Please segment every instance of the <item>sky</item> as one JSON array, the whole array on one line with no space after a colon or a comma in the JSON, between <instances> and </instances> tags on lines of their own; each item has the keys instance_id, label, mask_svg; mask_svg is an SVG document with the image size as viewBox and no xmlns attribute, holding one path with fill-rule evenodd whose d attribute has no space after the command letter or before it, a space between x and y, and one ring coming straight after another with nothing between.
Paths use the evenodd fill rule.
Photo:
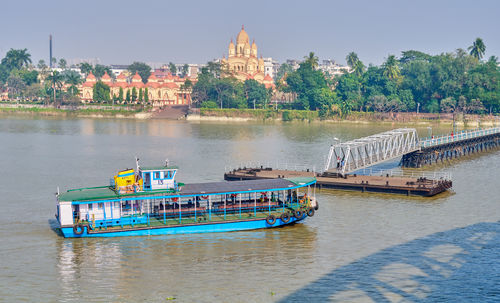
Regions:
<instances>
[{"instance_id":1,"label":"sky","mask_svg":"<svg viewBox=\"0 0 500 303\"><path fill-rule=\"evenodd\" d=\"M404 0L296 1L259 1L200 1L96 0L75 1L3 0L0 4L0 58L11 48L27 48L35 64L40 58L48 62L49 52L49 35L53 34L53 56L58 59L63 58L67 60L99 58L101 64L129 64L137 60L158 65L162 63L204 63L227 54L229 39L234 39L243 24L252 41L254 38L259 48L259 56L270 57L280 62L290 59L301 59L312 51L322 60L331 58L344 65L347 53L354 51L365 64L381 65L390 53L400 57L401 51L413 49L432 54L454 51L458 48L468 48L477 37L482 38L486 46L486 58L492 55L500 56L500 1L425 0L411 1Z\"/></svg>"}]
</instances>

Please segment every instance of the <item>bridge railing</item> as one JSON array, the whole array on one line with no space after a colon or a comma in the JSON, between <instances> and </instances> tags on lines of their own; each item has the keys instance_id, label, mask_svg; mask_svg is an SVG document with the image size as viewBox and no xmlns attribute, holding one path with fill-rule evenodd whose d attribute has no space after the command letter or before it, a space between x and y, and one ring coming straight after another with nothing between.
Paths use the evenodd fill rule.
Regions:
<instances>
[{"instance_id":1,"label":"bridge railing","mask_svg":"<svg viewBox=\"0 0 500 303\"><path fill-rule=\"evenodd\" d=\"M364 168L353 173L361 175L379 176L400 177L423 178L436 182L444 180L451 180L452 176L453 175L449 172L425 171L407 171L395 169L385 170L381 169Z\"/></svg>"},{"instance_id":2,"label":"bridge railing","mask_svg":"<svg viewBox=\"0 0 500 303\"><path fill-rule=\"evenodd\" d=\"M497 128L481 129L467 130L463 130L454 134L445 135L432 138L427 137L420 140L420 146L424 148L426 147L430 147L459 141L464 140L476 138L488 135L500 133L500 127L495 127Z\"/></svg>"}]
</instances>

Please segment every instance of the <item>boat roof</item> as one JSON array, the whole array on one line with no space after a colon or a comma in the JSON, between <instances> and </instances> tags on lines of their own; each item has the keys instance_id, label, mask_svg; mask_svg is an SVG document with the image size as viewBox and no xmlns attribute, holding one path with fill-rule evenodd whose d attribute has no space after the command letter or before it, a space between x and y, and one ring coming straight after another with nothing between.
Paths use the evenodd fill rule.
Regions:
<instances>
[{"instance_id":1,"label":"boat roof","mask_svg":"<svg viewBox=\"0 0 500 303\"><path fill-rule=\"evenodd\" d=\"M146 166L142 167L141 165L140 170L144 171L157 170L177 169L178 169L178 166Z\"/></svg>"},{"instance_id":2,"label":"boat roof","mask_svg":"<svg viewBox=\"0 0 500 303\"><path fill-rule=\"evenodd\" d=\"M159 190L147 191L129 194L119 194L114 190L108 186L85 188L70 190L59 195L59 201L95 201L110 200L130 198L145 196L157 197L158 196L185 196L246 192L258 192L282 190L289 188L299 187L315 183L316 179L313 177L301 177L297 178L247 180L241 181L229 181L189 184L182 186L181 190L176 192L172 190Z\"/></svg>"}]
</instances>

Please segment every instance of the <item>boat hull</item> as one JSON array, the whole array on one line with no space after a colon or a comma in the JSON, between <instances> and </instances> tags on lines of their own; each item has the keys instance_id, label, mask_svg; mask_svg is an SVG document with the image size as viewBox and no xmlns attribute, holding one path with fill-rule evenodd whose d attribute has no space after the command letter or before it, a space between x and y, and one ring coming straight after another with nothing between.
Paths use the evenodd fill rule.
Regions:
<instances>
[{"instance_id":1,"label":"boat hull","mask_svg":"<svg viewBox=\"0 0 500 303\"><path fill-rule=\"evenodd\" d=\"M141 236L162 235L190 234L197 233L207 233L222 232L241 231L276 227L293 224L306 218L305 214L302 218L298 219L294 217L291 217L289 222L284 223L279 217L273 225L269 225L264 219L241 221L215 222L199 224L170 226L130 228L115 230L106 230L92 231L88 232L87 226L81 235L75 234L72 227L61 227L60 230L65 238L101 237Z\"/></svg>"}]
</instances>

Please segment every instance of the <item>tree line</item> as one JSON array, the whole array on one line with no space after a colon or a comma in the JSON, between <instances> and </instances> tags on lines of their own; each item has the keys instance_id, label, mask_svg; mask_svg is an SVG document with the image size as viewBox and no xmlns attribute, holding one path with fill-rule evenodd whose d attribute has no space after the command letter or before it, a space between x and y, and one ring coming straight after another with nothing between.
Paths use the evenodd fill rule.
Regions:
<instances>
[{"instance_id":1,"label":"tree line","mask_svg":"<svg viewBox=\"0 0 500 303\"><path fill-rule=\"evenodd\" d=\"M477 38L467 50L459 49L452 53L444 53L437 55L431 55L415 50L403 51L399 58L390 54L381 66L370 65L367 68L353 51L345 57L352 72L332 77L317 70L318 58L311 52L296 71L284 73L281 79L277 79L279 89L297 94L297 99L291 106L297 109L317 109L322 116L334 114L347 115L351 110L362 111L389 112L418 111L431 113L446 112L478 113L500 113L500 71L497 57L492 56L487 60L482 60L486 49L482 39Z\"/></svg>"}]
</instances>

